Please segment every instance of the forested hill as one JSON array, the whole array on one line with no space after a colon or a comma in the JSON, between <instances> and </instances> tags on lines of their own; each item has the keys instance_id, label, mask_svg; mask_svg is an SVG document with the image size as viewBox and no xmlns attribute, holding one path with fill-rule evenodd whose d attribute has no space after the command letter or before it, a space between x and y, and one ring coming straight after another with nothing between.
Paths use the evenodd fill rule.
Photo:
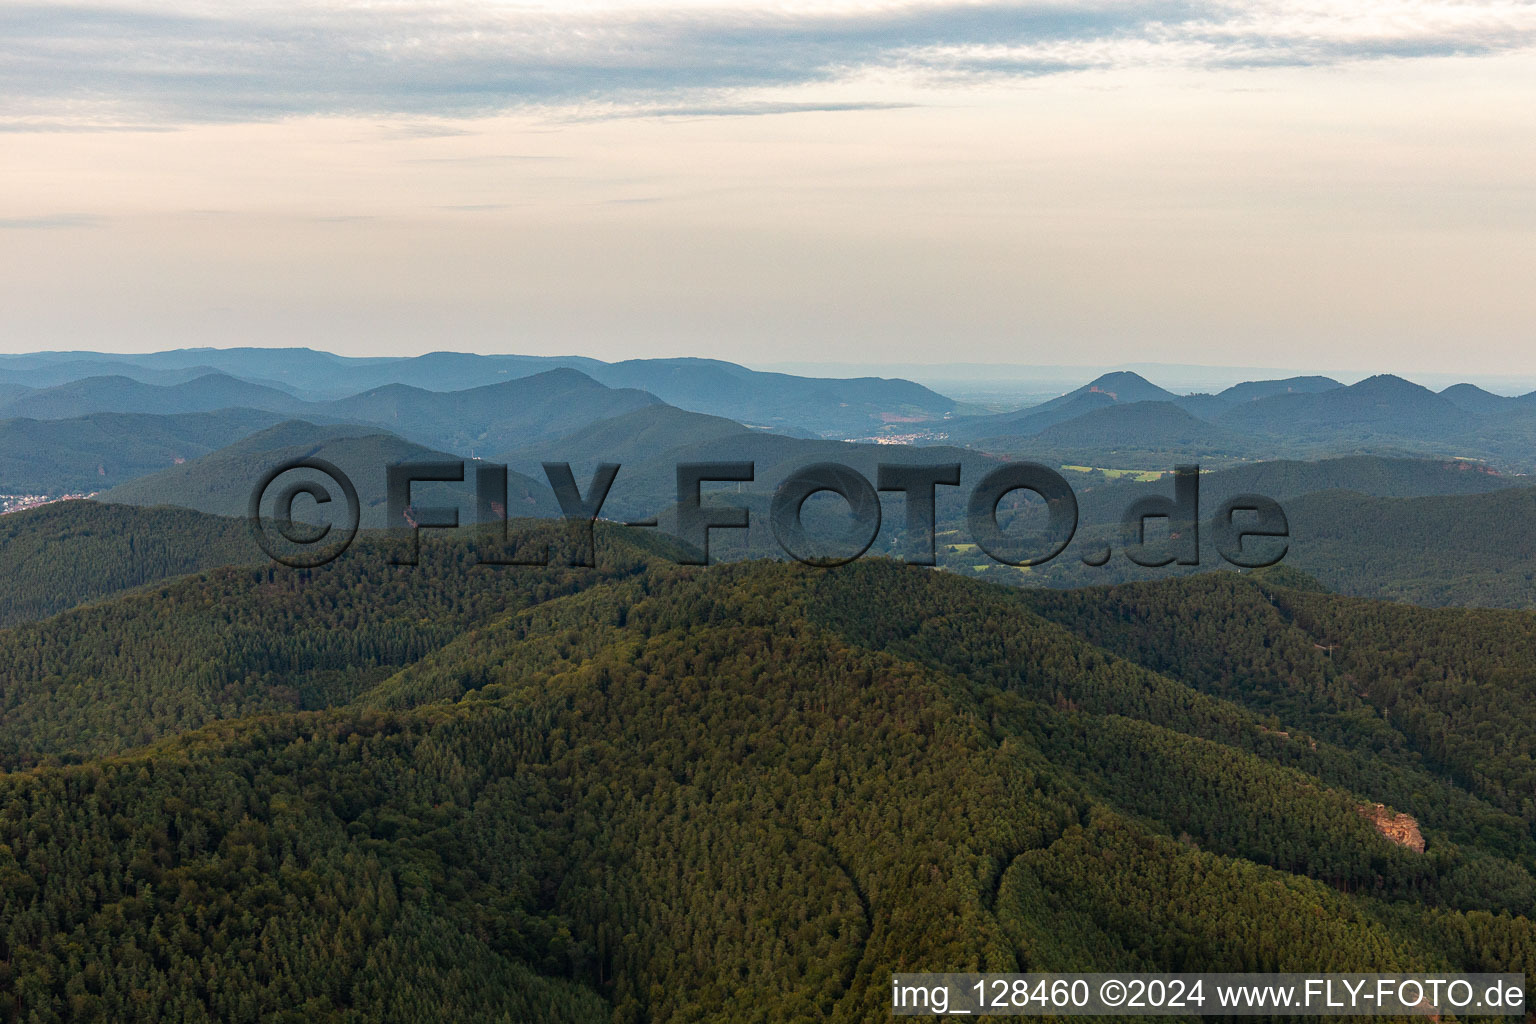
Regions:
<instances>
[{"instance_id":1,"label":"forested hill","mask_svg":"<svg viewBox=\"0 0 1536 1024\"><path fill-rule=\"evenodd\" d=\"M264 712L315 708L345 703L397 670L495 615L589 585L612 574L629 574L667 549L665 539L641 538L651 552L632 541L615 550L604 570L489 567L477 564L483 552L533 558L534 540L514 548L425 542L422 550L436 554L414 568L390 564L406 552L393 541L367 532L336 563L308 572L271 563L227 567L174 580L0 633L0 663L10 667L0 678L0 769L16 768L48 755L75 759L119 751L223 719ZM527 524L518 532L569 552L563 532L551 524Z\"/></svg>"},{"instance_id":2,"label":"forested hill","mask_svg":"<svg viewBox=\"0 0 1536 1024\"><path fill-rule=\"evenodd\" d=\"M150 506L173 505L227 517L246 516L252 489L271 468L300 459L320 458L335 465L354 482L358 492L360 523L365 529L390 526L387 515L386 466L402 463L443 461L462 462L457 456L423 447L369 427L312 424L302 421L286 421L198 459L133 480L98 495L100 501ZM556 499L544 481L509 471L506 500L513 517L558 515ZM446 484L416 484L411 491L412 502L424 505L443 504L457 506L469 501L465 487ZM302 469L283 481L314 477Z\"/></svg>"},{"instance_id":3,"label":"forested hill","mask_svg":"<svg viewBox=\"0 0 1536 1024\"><path fill-rule=\"evenodd\" d=\"M1376 497L1348 491L1326 491L1282 499L1290 531L1283 564L1307 573L1333 592L1436 606L1536 609L1536 529L1536 488L1501 486L1481 493L1424 494L1414 497ZM1103 521L1108 511L1126 509L1138 494L1173 491L1167 480L1147 485L1112 484L1083 492L1083 523L1063 557L1025 571L997 563L976 550L962 524L940 521L938 564L954 571L1023 586L1065 588L1162 579L1229 568L1218 551L1211 519L1202 524L1200 565L1145 568L1129 561L1121 524ZM1245 474L1233 470L1236 480L1215 472L1201 483L1201 512L1211 516ZM1078 556L1113 546L1112 560L1100 567L1085 565ZM1399 484L1413 486L1424 477L1381 478L1385 490ZM1158 523L1148 529L1150 545L1162 544L1167 530ZM1505 479L1471 471L1464 479L1474 485ZM1455 482L1461 471L1446 474Z\"/></svg>"},{"instance_id":4,"label":"forested hill","mask_svg":"<svg viewBox=\"0 0 1536 1024\"><path fill-rule=\"evenodd\" d=\"M221 565L268 561L251 538L245 520L223 519L179 508L138 508L81 501L55 503L0 517L0 627L41 618L86 602L111 596L138 586Z\"/></svg>"},{"instance_id":5,"label":"forested hill","mask_svg":"<svg viewBox=\"0 0 1536 1024\"><path fill-rule=\"evenodd\" d=\"M1331 587L1356 594L1431 605L1536 608L1536 489L1524 487L1481 494L1424 496L1416 498L1377 498L1341 491L1310 494L1286 503L1286 511L1296 525L1295 563Z\"/></svg>"},{"instance_id":6,"label":"forested hill","mask_svg":"<svg viewBox=\"0 0 1536 1024\"><path fill-rule=\"evenodd\" d=\"M230 409L215 413L186 413L174 415L102 413L61 420L0 419L0 494L55 494L99 492L138 476L201 457L282 420L280 415L248 409Z\"/></svg>"},{"instance_id":7,"label":"forested hill","mask_svg":"<svg viewBox=\"0 0 1536 1024\"><path fill-rule=\"evenodd\" d=\"M1150 666L1130 633L1173 630L1178 606L1113 627L1065 604L1036 615L1019 592L875 559L828 572L762 561L705 569L677 567L623 533L600 529L598 569L482 569L447 544L428 545L418 569L389 568L367 542L320 570L222 568L1 633L0 750L0 967L0 1020L639 1021L887 1020L889 975L898 970L1523 970L1536 976L1536 857L1523 736L1489 720L1521 705L1469 702L1452 714L1436 689L1455 675L1522 700L1530 667L1495 641L1528 618L1514 613L1430 613L1280 590L1231 576L1183 581L1192 608L1229 604L1230 679L1184 644L1179 662ZM1305 638L1349 630L1371 639L1329 675ZM1496 733L1508 737L1479 776L1461 758ZM1413 815L1424 846L1389 840L1379 825ZM1348 692L1400 688L1381 720ZM1400 658L1429 658L1425 676L1402 679Z\"/></svg>"},{"instance_id":8,"label":"forested hill","mask_svg":"<svg viewBox=\"0 0 1536 1024\"><path fill-rule=\"evenodd\" d=\"M1021 595L1027 605L1105 649L1319 737L1369 750L1384 762L1427 766L1528 824L1536 814L1536 615L1528 612L1421 608L1276 587L1227 572L1185 579L1065 592L1029 591Z\"/></svg>"}]
</instances>

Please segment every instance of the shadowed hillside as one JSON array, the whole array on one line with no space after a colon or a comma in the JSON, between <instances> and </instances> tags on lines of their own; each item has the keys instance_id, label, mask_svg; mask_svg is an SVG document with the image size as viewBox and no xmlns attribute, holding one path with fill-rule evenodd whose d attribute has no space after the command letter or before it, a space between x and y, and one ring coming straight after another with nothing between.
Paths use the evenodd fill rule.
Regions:
<instances>
[{"instance_id":1,"label":"shadowed hillside","mask_svg":"<svg viewBox=\"0 0 1536 1024\"><path fill-rule=\"evenodd\" d=\"M0 420L0 492L54 495L100 491L129 480L197 458L281 421L279 414L247 409L229 409L214 413L188 413L171 415L107 413L55 420L18 419Z\"/></svg>"},{"instance_id":2,"label":"shadowed hillside","mask_svg":"<svg viewBox=\"0 0 1536 1024\"><path fill-rule=\"evenodd\" d=\"M0 578L6 582L0 594L0 627L42 618L88 601L97 600L145 584L220 565L261 563L269 560L251 539L245 520L221 519L182 509L155 508L147 509L80 501L61 502L0 517Z\"/></svg>"},{"instance_id":3,"label":"shadowed hillside","mask_svg":"<svg viewBox=\"0 0 1536 1024\"><path fill-rule=\"evenodd\" d=\"M432 450L364 426L323 426L290 420L202 458L130 482L97 495L100 501L146 506L175 505L221 516L246 516L251 492L269 469L297 459L316 458L333 463L354 482L358 492L362 527L384 528L387 516L386 467L403 462L464 462L456 456ZM550 516L558 514L558 505L545 482L509 473L507 508L510 516ZM466 464L464 484L416 484L411 491L413 504L463 506L462 521L474 520L474 463Z\"/></svg>"}]
</instances>

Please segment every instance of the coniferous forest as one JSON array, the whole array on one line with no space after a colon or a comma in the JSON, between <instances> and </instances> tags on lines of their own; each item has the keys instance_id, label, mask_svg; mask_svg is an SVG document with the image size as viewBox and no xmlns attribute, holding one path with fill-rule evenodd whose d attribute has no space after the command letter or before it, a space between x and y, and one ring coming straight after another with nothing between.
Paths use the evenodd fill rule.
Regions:
<instances>
[{"instance_id":1,"label":"coniferous forest","mask_svg":"<svg viewBox=\"0 0 1536 1024\"><path fill-rule=\"evenodd\" d=\"M1528 613L1420 608L1333 596L1296 572L1215 573L1082 591L1018 590L877 558L826 571L776 560L684 567L666 540L599 524L595 567L481 567L472 544L427 541L418 567L390 566L388 542L367 536L337 562L315 569L233 564L146 582L113 569L107 547L90 556L98 585L72 599L18 574L10 594L17 623L0 634L0 1019L8 1021L865 1021L889 1016L889 975L904 970L1524 971L1536 977L1536 802L1532 799L1536 672ZM159 512L65 503L36 529Z\"/></svg>"}]
</instances>

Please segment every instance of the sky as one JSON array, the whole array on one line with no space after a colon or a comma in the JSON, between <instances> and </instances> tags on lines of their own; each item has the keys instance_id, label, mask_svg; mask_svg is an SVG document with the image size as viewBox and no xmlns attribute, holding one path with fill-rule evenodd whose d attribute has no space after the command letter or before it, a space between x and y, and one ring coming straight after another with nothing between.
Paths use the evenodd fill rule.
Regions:
<instances>
[{"instance_id":1,"label":"sky","mask_svg":"<svg viewBox=\"0 0 1536 1024\"><path fill-rule=\"evenodd\" d=\"M570 3L112 0L92 5L5 3L0 18L0 352L60 349L135 351L202 345L306 345L347 354L408 354L442 349L629 357L702 354L744 362L1103 364L1158 362L1351 371L1536 375L1536 1L1296 0L1089 2Z\"/></svg>"}]
</instances>

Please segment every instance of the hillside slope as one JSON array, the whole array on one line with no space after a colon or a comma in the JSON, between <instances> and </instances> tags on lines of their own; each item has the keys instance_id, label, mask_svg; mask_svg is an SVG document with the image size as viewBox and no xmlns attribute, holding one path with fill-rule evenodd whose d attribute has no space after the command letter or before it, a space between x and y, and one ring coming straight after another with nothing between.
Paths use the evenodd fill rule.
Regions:
<instances>
[{"instance_id":1,"label":"hillside slope","mask_svg":"<svg viewBox=\"0 0 1536 1024\"><path fill-rule=\"evenodd\" d=\"M1287 559L1329 586L1352 594L1433 605L1462 605L1482 607L1536 607L1536 489L1522 487L1477 494L1391 498L1368 497L1350 492L1323 492L1295 499L1286 507L1296 525L1295 558Z\"/></svg>"},{"instance_id":2,"label":"hillside slope","mask_svg":"<svg viewBox=\"0 0 1536 1024\"><path fill-rule=\"evenodd\" d=\"M101 599L141 585L221 565L258 563L268 560L251 539L244 520L221 519L182 509L146 508L73 501L52 504L0 517L0 578L6 582L0 593L0 627L42 618L89 601Z\"/></svg>"},{"instance_id":3,"label":"hillside slope","mask_svg":"<svg viewBox=\"0 0 1536 1024\"><path fill-rule=\"evenodd\" d=\"M1237 433L1198 418L1170 402L1147 401L1115 404L1045 428L1028 439L1029 448L1045 450L1099 449L1176 450L1186 452L1185 458L1191 459L1218 452L1236 452L1246 450L1251 442Z\"/></svg>"},{"instance_id":4,"label":"hillside slope","mask_svg":"<svg viewBox=\"0 0 1536 1024\"><path fill-rule=\"evenodd\" d=\"M1374 497L1411 497L1483 493L1529 485L1531 478L1498 473L1481 463L1458 460L1412 459L1362 455L1312 461L1272 460L1210 471L1201 475L1200 487L1201 505L1212 513L1233 494L1256 493L1284 502L1323 491L1345 490ZM1068 473L1068 478L1078 495L1083 523L1115 522L1138 497L1154 494L1172 497L1172 480L1166 470L1155 482L1108 478L1102 471Z\"/></svg>"},{"instance_id":5,"label":"hillside slope","mask_svg":"<svg viewBox=\"0 0 1536 1024\"><path fill-rule=\"evenodd\" d=\"M316 458L331 462L353 481L359 496L361 527L385 528L387 513L386 472L389 465L407 462L465 462L456 456L424 447L368 426L323 426L300 421L286 421L198 459L120 485L96 496L102 502L147 506L167 505L188 508L218 516L245 517L252 490L270 468L298 459ZM461 522L474 520L474 463L466 463L464 483L415 484L410 494L415 504L461 507ZM507 505L511 516L557 516L558 507L547 483L509 472Z\"/></svg>"},{"instance_id":6,"label":"hillside slope","mask_svg":"<svg viewBox=\"0 0 1536 1024\"><path fill-rule=\"evenodd\" d=\"M0 634L9 663L0 744L13 771L0 776L0 979L41 1019L122 1020L148 1004L167 1022L295 1012L312 1021L668 1021L886 1020L892 970L1536 970L1533 810L1494 786L1522 779L1517 757L1488 780L1461 780L1455 753L1482 735L1484 704L1446 721L1448 760L1415 759L1351 725L1359 710L1316 700L1292 714L1282 703L1253 707L1245 683L1206 679L1194 663L1166 675L1106 651L1031 612L1016 592L877 560L826 573L774 562L679 569L619 531L603 530L600 567L475 573L447 546L414 570L391 569L366 545L313 573L228 568ZM1377 802L1423 823L1423 851L1396 844L1373 823ZM1432 616L1411 624L1427 650L1445 629L1482 634ZM1315 609L1297 596L1295 615L1374 615L1359 602ZM1358 654L1390 679L1389 646Z\"/></svg>"},{"instance_id":7,"label":"hillside slope","mask_svg":"<svg viewBox=\"0 0 1536 1024\"><path fill-rule=\"evenodd\" d=\"M314 407L315 413L341 421L377 424L416 443L444 450L483 457L516 445L552 438L582 428L593 422L661 403L654 395L632 389L607 387L573 369L557 369L533 375L454 392L435 392L398 383Z\"/></svg>"},{"instance_id":8,"label":"hillside slope","mask_svg":"<svg viewBox=\"0 0 1536 1024\"><path fill-rule=\"evenodd\" d=\"M1337 443L1356 439L1397 438L1437 441L1455 437L1474 428L1479 420L1444 397L1396 376L1384 374L1370 377L1353 385L1311 393L1279 394L1236 405L1217 416L1217 422L1235 430L1281 437L1291 440L1317 440Z\"/></svg>"},{"instance_id":9,"label":"hillside slope","mask_svg":"<svg viewBox=\"0 0 1536 1024\"><path fill-rule=\"evenodd\" d=\"M55 420L19 419L0 420L0 493L57 495L95 492L194 459L281 421L279 414L249 409L228 409L213 413L155 414L104 413Z\"/></svg>"},{"instance_id":10,"label":"hillside slope","mask_svg":"<svg viewBox=\"0 0 1536 1024\"><path fill-rule=\"evenodd\" d=\"M229 408L251 408L274 412L296 412L306 405L286 392L238 379L222 373L210 373L189 381L164 385L148 384L123 376L94 377L36 390L16 398L0 409L0 417L11 418L62 419L104 412L165 414L203 412Z\"/></svg>"}]
</instances>

